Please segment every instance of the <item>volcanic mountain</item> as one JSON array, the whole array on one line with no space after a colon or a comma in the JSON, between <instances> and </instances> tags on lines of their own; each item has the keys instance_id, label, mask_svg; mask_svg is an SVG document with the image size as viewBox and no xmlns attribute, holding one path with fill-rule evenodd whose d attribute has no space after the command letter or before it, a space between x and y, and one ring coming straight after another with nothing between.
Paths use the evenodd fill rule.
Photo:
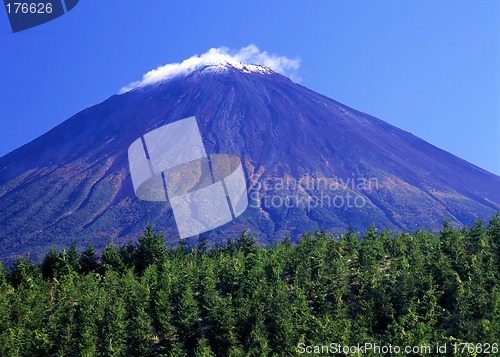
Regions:
<instances>
[{"instance_id":1,"label":"volcanic mountain","mask_svg":"<svg viewBox=\"0 0 500 357\"><path fill-rule=\"evenodd\" d=\"M151 84L140 86L82 111L33 141L0 158L0 258L9 259L29 251L35 254L45 252L51 246L58 248L75 240L80 247L91 243L99 249L109 242L122 243L138 237L148 224L154 224L156 230L163 231L168 242L178 242L179 238L169 203L141 201L135 197L129 170L127 151L132 142L152 129L195 115L207 153L224 153L238 156L243 163L249 194L249 205L246 211L234 221L206 234L210 241L223 241L247 228L255 234L258 241L266 243L286 235L297 237L300 233L322 229L339 232L348 228L363 230L373 223L377 226L403 230L440 227L446 217L457 225L468 224L479 218L487 219L500 208L500 178L381 120L355 110L297 84L286 77L261 66L221 63L205 65Z\"/></svg>"}]
</instances>

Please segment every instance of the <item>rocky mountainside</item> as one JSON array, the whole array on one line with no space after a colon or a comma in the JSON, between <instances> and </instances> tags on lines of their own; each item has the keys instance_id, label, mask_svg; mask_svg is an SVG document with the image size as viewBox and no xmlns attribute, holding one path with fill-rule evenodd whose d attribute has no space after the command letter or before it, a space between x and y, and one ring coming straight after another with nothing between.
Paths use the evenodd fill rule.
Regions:
<instances>
[{"instance_id":1,"label":"rocky mountainside","mask_svg":"<svg viewBox=\"0 0 500 357\"><path fill-rule=\"evenodd\" d=\"M372 224L404 230L439 227L446 216L458 225L467 224L478 218L487 219L500 208L500 178L381 120L348 107L299 85L265 67L220 64L204 66L161 82L141 87L110 98L77 114L43 135L0 159L0 257L6 259L31 251L34 255L75 240L81 246L91 243L98 248L110 241L121 243L134 238L149 224L164 232L168 242L177 242L179 238L169 203L140 201L135 197L129 172L127 149L133 141L155 128L185 118L196 116L207 152L232 154L241 158L248 181L249 208L234 221L206 234L211 241L223 240L245 229L255 233L260 242L269 242L276 238L322 228L332 231L341 231L350 227L361 230Z\"/></svg>"}]
</instances>

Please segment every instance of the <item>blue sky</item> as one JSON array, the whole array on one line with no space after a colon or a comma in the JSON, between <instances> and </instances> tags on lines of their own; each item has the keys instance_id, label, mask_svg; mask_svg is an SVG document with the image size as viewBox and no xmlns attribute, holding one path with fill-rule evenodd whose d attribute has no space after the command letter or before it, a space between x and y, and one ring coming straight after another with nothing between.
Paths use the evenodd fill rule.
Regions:
<instances>
[{"instance_id":1,"label":"blue sky","mask_svg":"<svg viewBox=\"0 0 500 357\"><path fill-rule=\"evenodd\" d=\"M81 110L104 100L129 83L140 79L144 73L163 64L180 61L214 47L226 46L238 50L254 42L261 50L291 58L301 57L300 84L366 113L376 116L466 160L489 171L500 174L500 2L494 1L331 1L217 1L182 2L167 0L123 0L117 1L85 0L67 14L51 22L13 35L4 10L0 10L0 156L32 140Z\"/></svg>"}]
</instances>

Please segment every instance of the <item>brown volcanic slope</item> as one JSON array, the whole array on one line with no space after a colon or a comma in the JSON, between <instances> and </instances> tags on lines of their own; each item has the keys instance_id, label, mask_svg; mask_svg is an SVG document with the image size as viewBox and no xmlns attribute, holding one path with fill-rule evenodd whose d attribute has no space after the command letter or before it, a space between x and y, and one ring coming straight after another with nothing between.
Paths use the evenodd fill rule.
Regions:
<instances>
[{"instance_id":1,"label":"brown volcanic slope","mask_svg":"<svg viewBox=\"0 0 500 357\"><path fill-rule=\"evenodd\" d=\"M287 234L295 236L302 232L323 228L328 230L363 229L372 224L405 230L439 227L446 216L457 224L469 224L477 218L487 219L500 208L500 178L374 117L361 113L294 83L285 77L269 71L265 73L207 66L188 74L112 97L77 114L47 133L0 159L0 258L8 259L27 252L42 253L52 245L59 247L75 239L80 246L91 242L99 248L111 240L118 243L134 238L150 223L165 232L168 241L174 242L179 239L169 204L138 201L135 197L128 169L127 150L133 141L153 128L195 115L208 153L233 153L243 159L250 190L250 208L236 220L206 235L212 240L219 240L248 227L264 243Z\"/></svg>"}]
</instances>

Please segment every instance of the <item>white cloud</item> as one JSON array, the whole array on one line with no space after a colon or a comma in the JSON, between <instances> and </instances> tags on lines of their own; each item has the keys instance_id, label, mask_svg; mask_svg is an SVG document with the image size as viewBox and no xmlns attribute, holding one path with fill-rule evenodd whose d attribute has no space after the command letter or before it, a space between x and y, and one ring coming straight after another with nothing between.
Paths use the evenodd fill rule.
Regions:
<instances>
[{"instance_id":1,"label":"white cloud","mask_svg":"<svg viewBox=\"0 0 500 357\"><path fill-rule=\"evenodd\" d=\"M301 79L295 74L300 66L300 58L291 59L284 56L280 56L263 51L261 51L256 45L252 44L237 51L232 51L225 47L213 48L201 55L195 55L179 63L173 63L164 65L150 71L143 76L142 80L131 83L120 90L120 94L136 88L163 81L178 75L186 74L204 66L211 65L230 65L237 68L242 68L244 64L247 70L253 70L263 72L263 68L252 65L264 66L278 73L288 76L297 81Z\"/></svg>"}]
</instances>

